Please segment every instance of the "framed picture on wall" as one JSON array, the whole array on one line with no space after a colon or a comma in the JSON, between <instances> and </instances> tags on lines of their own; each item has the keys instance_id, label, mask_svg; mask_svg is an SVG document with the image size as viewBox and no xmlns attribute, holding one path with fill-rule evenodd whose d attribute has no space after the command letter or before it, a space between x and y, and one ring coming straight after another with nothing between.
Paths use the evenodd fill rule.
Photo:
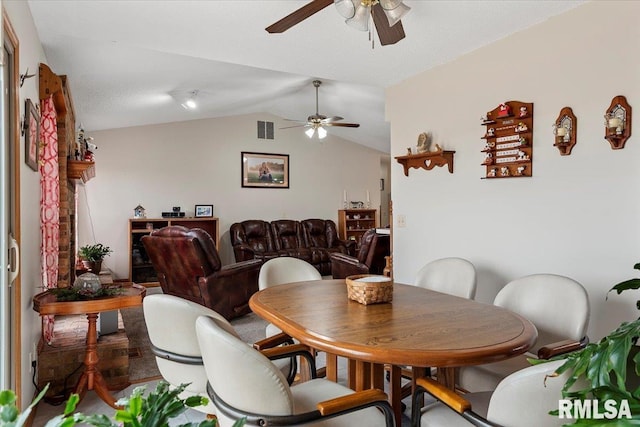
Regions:
<instances>
[{"instance_id":1,"label":"framed picture on wall","mask_svg":"<svg viewBox=\"0 0 640 427\"><path fill-rule=\"evenodd\" d=\"M242 187L263 188L289 188L289 155L283 154L241 152L241 177Z\"/></svg>"},{"instance_id":2,"label":"framed picture on wall","mask_svg":"<svg viewBox=\"0 0 640 427\"><path fill-rule=\"evenodd\" d=\"M24 122L25 144L25 162L29 167L35 171L38 171L39 153L40 125L40 120L38 112L36 108L29 98L25 100L25 118Z\"/></svg>"},{"instance_id":3,"label":"framed picture on wall","mask_svg":"<svg viewBox=\"0 0 640 427\"><path fill-rule=\"evenodd\" d=\"M195 205L195 217L213 217L213 205Z\"/></svg>"}]
</instances>

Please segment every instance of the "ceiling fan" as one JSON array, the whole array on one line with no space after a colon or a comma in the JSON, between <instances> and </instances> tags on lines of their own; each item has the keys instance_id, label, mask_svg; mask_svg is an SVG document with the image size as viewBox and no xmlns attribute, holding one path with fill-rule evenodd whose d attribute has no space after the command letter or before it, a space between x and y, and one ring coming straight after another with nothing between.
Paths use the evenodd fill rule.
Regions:
<instances>
[{"instance_id":1,"label":"ceiling fan","mask_svg":"<svg viewBox=\"0 0 640 427\"><path fill-rule=\"evenodd\" d=\"M310 139L317 132L319 140L327 136L327 132L324 126L345 127L357 128L361 124L353 123L341 123L342 117L336 116L329 117L319 114L318 110L318 88L323 83L319 80L312 81L316 91L316 110L315 114L308 116L306 123L303 121L291 120L302 124L280 128L281 129L286 129L300 127L308 127L305 133Z\"/></svg>"},{"instance_id":2,"label":"ceiling fan","mask_svg":"<svg viewBox=\"0 0 640 427\"><path fill-rule=\"evenodd\" d=\"M334 3L339 13L346 18L346 24L363 31L370 31L370 17L372 19L382 45L394 44L406 37L400 19L411 9L405 5L402 0L314 0L266 28L268 33L282 33L330 5Z\"/></svg>"}]
</instances>

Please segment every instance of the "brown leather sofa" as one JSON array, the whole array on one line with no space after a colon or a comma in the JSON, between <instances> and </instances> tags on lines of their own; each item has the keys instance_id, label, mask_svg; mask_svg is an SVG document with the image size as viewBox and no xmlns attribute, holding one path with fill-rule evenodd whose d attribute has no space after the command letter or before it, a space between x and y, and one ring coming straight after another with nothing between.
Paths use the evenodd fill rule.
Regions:
<instances>
[{"instance_id":1,"label":"brown leather sofa","mask_svg":"<svg viewBox=\"0 0 640 427\"><path fill-rule=\"evenodd\" d=\"M360 248L356 257L345 254L335 253L331 255L331 273L334 279L341 279L351 275L364 274L382 274L386 264L385 257L390 255L390 236L387 234L377 234L375 229L369 229L362 235Z\"/></svg>"},{"instance_id":2,"label":"brown leather sofa","mask_svg":"<svg viewBox=\"0 0 640 427\"><path fill-rule=\"evenodd\" d=\"M214 241L208 233L201 229L191 229L181 226L169 226L153 231L150 235L142 237L142 242L156 272L163 292L195 302L212 309L229 320L251 312L248 303L250 298L258 289L258 275L262 264L259 259L249 260L229 265L222 266Z\"/></svg>"},{"instance_id":3,"label":"brown leather sofa","mask_svg":"<svg viewBox=\"0 0 640 427\"><path fill-rule=\"evenodd\" d=\"M281 256L290 256L305 260L313 265L323 275L331 275L331 263L330 254L335 253L353 254L355 250L355 242L339 240L336 225L332 220L318 219L308 219L300 221L283 219L269 222L261 220L248 220L232 224L230 228L230 236L236 262L254 259L258 259L263 262Z\"/></svg>"}]
</instances>

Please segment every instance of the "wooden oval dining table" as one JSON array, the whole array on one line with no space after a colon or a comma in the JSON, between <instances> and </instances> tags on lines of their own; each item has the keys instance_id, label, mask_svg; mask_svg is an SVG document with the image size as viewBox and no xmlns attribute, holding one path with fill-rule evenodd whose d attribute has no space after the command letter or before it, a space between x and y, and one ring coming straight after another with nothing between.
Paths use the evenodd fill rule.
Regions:
<instances>
[{"instance_id":1,"label":"wooden oval dining table","mask_svg":"<svg viewBox=\"0 0 640 427\"><path fill-rule=\"evenodd\" d=\"M337 381L337 365L335 355L349 359L349 386L357 390L371 387L384 388L384 365L390 365L390 400L399 422L401 415L401 400L400 383L402 366L438 368L438 380L450 388L455 387L455 367L481 364L503 360L526 352L537 340L537 330L530 321L519 315L503 308L410 285L394 283L392 302L364 305L348 299L345 279L333 279L291 283L268 288L255 293L250 300L250 307L254 312L286 333L312 348L327 352L327 378Z\"/></svg>"}]
</instances>

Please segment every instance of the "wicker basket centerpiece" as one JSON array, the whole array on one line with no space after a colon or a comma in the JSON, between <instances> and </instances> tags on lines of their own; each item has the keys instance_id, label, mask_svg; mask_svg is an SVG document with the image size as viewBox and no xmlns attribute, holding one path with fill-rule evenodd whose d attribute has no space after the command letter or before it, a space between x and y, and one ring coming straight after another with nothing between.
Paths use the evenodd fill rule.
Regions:
<instances>
[{"instance_id":1,"label":"wicker basket centerpiece","mask_svg":"<svg viewBox=\"0 0 640 427\"><path fill-rule=\"evenodd\" d=\"M393 281L388 277L380 275L375 275L364 274L348 276L346 280L348 298L365 305L371 304L391 302L393 295Z\"/></svg>"}]
</instances>

